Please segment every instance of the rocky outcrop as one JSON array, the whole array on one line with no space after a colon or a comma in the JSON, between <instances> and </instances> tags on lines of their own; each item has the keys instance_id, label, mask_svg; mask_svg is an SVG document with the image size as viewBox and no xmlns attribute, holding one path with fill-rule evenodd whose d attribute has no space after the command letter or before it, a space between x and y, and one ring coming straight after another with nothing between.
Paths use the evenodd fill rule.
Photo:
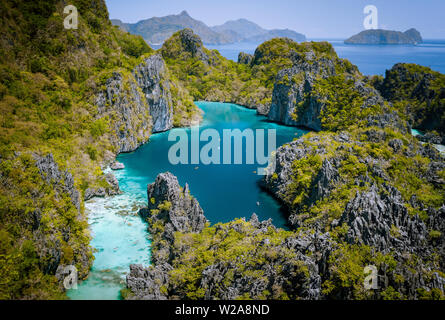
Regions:
<instances>
[{"instance_id":1,"label":"rocky outcrop","mask_svg":"<svg viewBox=\"0 0 445 320\"><path fill-rule=\"evenodd\" d=\"M172 98L170 92L170 85L167 76L167 72L165 63L160 55L153 55L145 60L143 63L136 67L133 73L137 83L146 97L153 123L153 132L159 132L171 129L173 125L173 107Z\"/></svg>"},{"instance_id":2,"label":"rocky outcrop","mask_svg":"<svg viewBox=\"0 0 445 320\"><path fill-rule=\"evenodd\" d=\"M445 135L443 138L438 134L434 132L427 132L426 134L422 135L423 134L416 135L416 138L419 140L423 142L435 144L445 144Z\"/></svg>"},{"instance_id":3,"label":"rocky outcrop","mask_svg":"<svg viewBox=\"0 0 445 320\"><path fill-rule=\"evenodd\" d=\"M240 52L238 56L238 63L243 64L250 65L253 59L253 55L245 53L246 52Z\"/></svg>"},{"instance_id":4,"label":"rocky outcrop","mask_svg":"<svg viewBox=\"0 0 445 320\"><path fill-rule=\"evenodd\" d=\"M326 129L322 123L321 118L321 114L326 108L326 100L330 99L315 89L315 83L321 80L339 75L338 70L340 69L349 70L344 73L345 81L353 81L352 90L356 92L359 96L363 98L363 102L360 108L364 109L376 106L384 107L384 101L377 90L366 84L359 73L356 67L347 65L345 61L339 59L335 56L328 57L319 53L312 49L304 53L294 53L293 58L293 67L291 68L280 70L277 75L272 95L272 100L268 116L269 120L283 123L287 125L298 126L303 126L319 132ZM369 119L372 124L383 128L388 125L404 126L399 124L399 119L396 114L388 117L389 112L380 114L372 114Z\"/></svg>"},{"instance_id":5,"label":"rocky outcrop","mask_svg":"<svg viewBox=\"0 0 445 320\"><path fill-rule=\"evenodd\" d=\"M344 227L347 231L342 239L349 244L366 245L383 254L390 254L398 264L393 271L379 270L379 283L393 288L398 292L411 299L417 298L419 294L418 288L424 288L428 291L435 289L444 290L445 278L436 273L437 280L431 281L430 275L444 269L445 245L445 226L444 222L445 206L427 204L413 194L408 202L391 176L392 172L386 172L387 164L385 160L368 156L358 157L356 166L360 164L366 166L366 173L351 178L352 173L345 175L344 171L347 166L345 154L340 150L352 150L351 145L365 147L366 143L376 143L383 147L387 143L388 151L403 157L411 158L419 156L428 158L428 166L417 173L417 180L440 191L445 182L440 176L445 164L439 153L429 146L416 143L414 139L408 144L400 139L388 139L385 131L376 129L368 129L363 132L366 142L361 142L344 132L327 136L315 135L299 139L279 148L276 154L276 169L265 176L264 187L287 206L289 224L297 228L309 228L318 233L330 228ZM360 187L341 209L337 220L321 215L316 218L306 212L322 212L326 209L318 204L325 202L333 206L338 204L339 191L346 184L348 189ZM308 162L299 170L297 164L315 155L319 157L319 164ZM415 272L405 266L418 258ZM342 292L342 299L350 299L349 293ZM405 281L397 281L396 274L404 276ZM316 168L314 172L307 176L310 167ZM296 202L296 198L304 192L305 196ZM433 256L439 257L437 263L432 261ZM311 181L302 184L297 181L307 181ZM328 271L323 276L330 276ZM307 208L318 208L312 211ZM330 149L334 144L338 147Z\"/></svg>"},{"instance_id":6,"label":"rocky outcrop","mask_svg":"<svg viewBox=\"0 0 445 320\"><path fill-rule=\"evenodd\" d=\"M121 170L125 168L125 165L122 163L116 161L114 162L110 165L110 168L113 170Z\"/></svg>"},{"instance_id":7,"label":"rocky outcrop","mask_svg":"<svg viewBox=\"0 0 445 320\"><path fill-rule=\"evenodd\" d=\"M205 52L203 48L203 44L201 39L198 35L194 34L192 29L187 28L180 31L179 35L181 43L185 51L191 53L192 57L197 57L202 61L207 63L210 61L209 57Z\"/></svg>"},{"instance_id":8,"label":"rocky outcrop","mask_svg":"<svg viewBox=\"0 0 445 320\"><path fill-rule=\"evenodd\" d=\"M152 132L159 132L171 129L173 125L173 105L168 77L168 72L165 63L160 55L152 55L134 69L132 74L116 72L104 84L105 90L99 91L96 98L97 112L97 118L110 117L114 133L111 138L112 142L117 148L117 153L133 151L148 140Z\"/></svg>"},{"instance_id":9,"label":"rocky outcrop","mask_svg":"<svg viewBox=\"0 0 445 320\"><path fill-rule=\"evenodd\" d=\"M91 199L95 197L103 197L117 195L121 193L119 186L119 184L117 178L112 173L108 173L104 175L105 184L108 186L104 187L100 187L96 188L92 187L85 190L84 196L84 200L86 201Z\"/></svg>"},{"instance_id":10,"label":"rocky outcrop","mask_svg":"<svg viewBox=\"0 0 445 320\"><path fill-rule=\"evenodd\" d=\"M134 150L149 139L152 129L152 119L150 115L150 108L142 92L134 78L130 75L119 72L113 72L112 77L105 81L105 90L99 92L96 97L97 113L97 118L101 118L108 117L111 121L111 127L114 131L111 137L111 142L116 148L118 153L125 152L129 152Z\"/></svg>"},{"instance_id":11,"label":"rocky outcrop","mask_svg":"<svg viewBox=\"0 0 445 320\"><path fill-rule=\"evenodd\" d=\"M416 29L412 28L404 32L376 29L366 30L359 33L355 35L344 41L346 45L347 44L407 44L415 44L422 43L422 38L420 34Z\"/></svg>"},{"instance_id":12,"label":"rocky outcrop","mask_svg":"<svg viewBox=\"0 0 445 320\"><path fill-rule=\"evenodd\" d=\"M262 297L267 290L278 297L283 291L291 298L320 299L322 295L320 268L325 270L329 253L333 248L328 234L318 235L307 233L298 235L290 234L279 243L272 243L267 236L278 231L269 220L260 222L254 213L249 221L239 221L217 227L217 231L223 239L236 233L248 241L257 241L257 246L268 252L276 252L270 263L254 266L251 272L262 273L262 278L256 279L244 272L244 266L240 267L238 259L227 261L218 261L204 268L198 284L199 290L204 292L203 299L235 299L248 296L252 298ZM173 280L171 273L174 269L175 262L188 252L191 248L176 241L174 231L185 235L203 231L205 218L195 199L187 200L188 195L187 186L181 190L175 177L169 173L159 174L154 184L148 185L149 207L140 213L145 217L150 216L150 230L153 237L152 246L152 264L149 268L133 264L127 277L127 299L159 300L188 298L184 294L184 288L187 294L192 293ZM221 280L232 279L228 284L221 286ZM263 253L258 253L258 259L263 259ZM163 208L157 207L156 203L161 203ZM172 203L166 207L166 201ZM215 245L210 250L216 250ZM295 254L289 254L289 250Z\"/></svg>"},{"instance_id":13,"label":"rocky outcrop","mask_svg":"<svg viewBox=\"0 0 445 320\"><path fill-rule=\"evenodd\" d=\"M425 137L417 136L422 141L440 144L445 143L445 106L443 102L445 98L445 89L442 84L445 80L445 75L444 75L429 68L413 64L397 63L391 69L386 71L385 78L375 78L374 85L380 92L384 98L393 103L397 103L402 102L401 106L406 106L405 113L407 114L412 127L426 133ZM441 138L434 138L438 135Z\"/></svg>"},{"instance_id":14,"label":"rocky outcrop","mask_svg":"<svg viewBox=\"0 0 445 320\"><path fill-rule=\"evenodd\" d=\"M151 213L150 220L154 223L160 220L164 221L166 225L172 225L167 228L173 231L188 232L199 232L204 228L206 221L203 211L198 202L190 193L188 184L181 188L176 177L167 171L158 175L154 183L147 186L148 205L147 209ZM161 210L160 205L165 205ZM152 210L157 211L154 215ZM148 217L143 214L144 219Z\"/></svg>"},{"instance_id":15,"label":"rocky outcrop","mask_svg":"<svg viewBox=\"0 0 445 320\"><path fill-rule=\"evenodd\" d=\"M52 184L56 192L67 193L70 197L73 204L76 208L80 215L80 193L76 188L74 184L74 180L72 174L67 170L61 171L58 165L55 161L51 152L48 155L42 156L35 154L34 158L36 162L36 166L38 169L42 177L48 184Z\"/></svg>"},{"instance_id":16,"label":"rocky outcrop","mask_svg":"<svg viewBox=\"0 0 445 320\"><path fill-rule=\"evenodd\" d=\"M173 250L172 246L175 238L174 233L179 232L187 233L194 232L199 232L204 228L207 221L197 200L191 196L187 183L184 188L181 188L176 177L168 172L158 175L154 183L147 186L148 206L140 210L140 215L149 221L149 230L153 237L152 249L152 266L148 268L138 265L134 265L130 266L130 272L127 278L127 286L133 293L133 298L150 300L154 299L161 300L166 299L166 292L161 292L161 287L165 287L168 283L169 277L168 272L172 269L171 262L173 258L172 254ZM154 226L162 226L160 231Z\"/></svg>"},{"instance_id":17,"label":"rocky outcrop","mask_svg":"<svg viewBox=\"0 0 445 320\"><path fill-rule=\"evenodd\" d=\"M294 67L288 69L284 69L278 72L276 79L272 96L272 101L268 115L269 120L280 122L289 125L302 125L317 131L321 130L321 123L319 117L322 107L322 103L312 97L308 97L312 90L316 77L320 77L325 78L336 74L334 61L328 58L316 59L316 53L312 50L303 55L296 53L293 60ZM306 101L304 111L300 112L299 120L295 120L297 105Z\"/></svg>"},{"instance_id":18,"label":"rocky outcrop","mask_svg":"<svg viewBox=\"0 0 445 320\"><path fill-rule=\"evenodd\" d=\"M36 252L41 260L41 269L46 274L56 274L63 257L66 263L78 266L79 278L85 277L91 264L90 253L90 249L87 243L77 243L78 240L73 233L69 225L61 225L54 226L49 230L42 230L42 218L50 219L50 221L60 221L59 213L54 211L42 213L43 209L37 208L30 214L29 223L32 227L32 238ZM56 198L61 198L67 196L71 199L71 202L77 211L77 220L81 222L85 220L81 210L81 202L80 193L75 186L73 177L69 171L60 169L52 154L52 153L45 155L33 154L36 166L44 182L51 186ZM64 243L72 246L76 246L77 250L71 258L72 261L66 260L69 258L63 254ZM38 203L38 194L30 195L35 198ZM63 210L69 210L67 207Z\"/></svg>"}]
</instances>

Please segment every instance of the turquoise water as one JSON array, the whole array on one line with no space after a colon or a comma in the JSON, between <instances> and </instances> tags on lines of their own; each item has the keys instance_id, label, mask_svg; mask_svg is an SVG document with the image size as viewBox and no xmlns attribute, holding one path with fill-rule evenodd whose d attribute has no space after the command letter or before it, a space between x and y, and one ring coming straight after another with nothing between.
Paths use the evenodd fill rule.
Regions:
<instances>
[{"instance_id":1,"label":"turquoise water","mask_svg":"<svg viewBox=\"0 0 445 320\"><path fill-rule=\"evenodd\" d=\"M372 75L377 74L384 75L386 69L390 69L395 63L414 63L432 68L432 69L445 74L445 40L424 40L424 43L417 45L345 45L341 39L310 39L314 41L328 41L333 45L339 57L348 59L354 64L358 66L361 72L366 75ZM242 51L253 54L259 43L240 43L236 44L213 46L208 46L209 48L218 50L225 57L232 60L237 61L239 52Z\"/></svg>"},{"instance_id":2,"label":"turquoise water","mask_svg":"<svg viewBox=\"0 0 445 320\"><path fill-rule=\"evenodd\" d=\"M181 164L171 165L168 159L168 150L177 141L168 141L169 132L154 134L148 143L132 153L120 155L117 160L125 164L127 176L139 177L140 187L145 197L146 184L152 182L160 172L169 171L176 175L181 185L188 183L192 194L197 198L205 212L206 217L212 223L227 222L236 218L245 217L249 218L255 212L260 219L272 218L275 225L283 227L287 221L281 213L279 204L266 193L259 188L258 183L262 178L256 174L258 164L226 165ZM204 120L199 129L201 132L208 128L216 129L223 140L223 129L276 129L277 135L277 147L307 132L298 128L283 126L275 123L267 122L265 117L256 115L256 111L232 104L197 102L198 107L204 111ZM188 134L191 129L172 129L172 133L183 131ZM202 141L201 145L207 143ZM221 155L223 149L221 145Z\"/></svg>"},{"instance_id":3,"label":"turquoise water","mask_svg":"<svg viewBox=\"0 0 445 320\"><path fill-rule=\"evenodd\" d=\"M95 198L89 201L85 205L92 235L91 246L96 249L94 263L87 280L80 283L77 289L68 290L68 296L72 299L95 300L114 300L119 298L119 292L125 285L125 276L130 264L138 263L148 265L150 260L150 243L147 231L147 226L138 215L138 209L144 205L146 201L142 191L137 177L128 176L124 169L123 170L114 172L124 193L117 196L105 198Z\"/></svg>"},{"instance_id":4,"label":"turquoise water","mask_svg":"<svg viewBox=\"0 0 445 320\"><path fill-rule=\"evenodd\" d=\"M92 237L91 246L96 249L94 263L88 279L79 284L78 289L69 290L68 295L71 299L118 299L120 290L125 286L125 276L131 264L139 264L148 265L150 260L149 244L150 244L147 226L137 214L138 209L147 202L146 188L148 183L152 183L160 172L169 171L176 175L181 185L188 183L192 194L197 198L211 223L224 222L243 217L248 218L255 212L261 220L271 218L276 226L285 227L286 220L277 201L260 189L258 183L262 177L256 174L258 164L223 165L183 164L171 165L168 159L168 150L176 141L168 141L169 131L152 135L149 142L134 152L119 155L117 160L124 163L126 169L114 172L124 193L115 197L92 199L86 203ZM256 111L232 104L198 102L196 103L204 112L203 121L199 128L201 132L205 129L212 128L218 131L223 141L223 129L275 129L277 134L277 147L307 132L297 128L284 126L266 121L265 117L256 115ZM190 129L172 129L173 133L181 132L190 133Z\"/></svg>"}]
</instances>

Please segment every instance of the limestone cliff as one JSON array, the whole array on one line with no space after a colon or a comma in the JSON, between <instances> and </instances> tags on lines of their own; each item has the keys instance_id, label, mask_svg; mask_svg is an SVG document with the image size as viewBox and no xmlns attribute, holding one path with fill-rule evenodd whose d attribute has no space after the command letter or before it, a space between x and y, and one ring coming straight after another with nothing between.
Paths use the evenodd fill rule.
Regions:
<instances>
[{"instance_id":1,"label":"limestone cliff","mask_svg":"<svg viewBox=\"0 0 445 320\"><path fill-rule=\"evenodd\" d=\"M173 127L173 105L170 90L170 84L167 78L166 66L161 56L159 55L154 55L144 60L146 61L135 68L133 73L138 84L145 96L146 97L153 123L153 132L159 132L168 130Z\"/></svg>"}]
</instances>

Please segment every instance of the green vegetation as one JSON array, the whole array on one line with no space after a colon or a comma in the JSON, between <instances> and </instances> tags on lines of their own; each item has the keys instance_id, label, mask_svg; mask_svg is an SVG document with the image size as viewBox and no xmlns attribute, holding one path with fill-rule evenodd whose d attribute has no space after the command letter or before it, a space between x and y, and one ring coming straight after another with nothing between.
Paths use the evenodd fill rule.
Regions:
<instances>
[{"instance_id":1,"label":"green vegetation","mask_svg":"<svg viewBox=\"0 0 445 320\"><path fill-rule=\"evenodd\" d=\"M392 69L387 70L385 78L375 76L371 82L381 93L385 98L394 103L401 113L407 114L414 128L426 131L436 131L443 137L445 134L445 75L430 69L430 68L414 64L396 64Z\"/></svg>"},{"instance_id":2,"label":"green vegetation","mask_svg":"<svg viewBox=\"0 0 445 320\"><path fill-rule=\"evenodd\" d=\"M373 106L365 108L362 107L365 99L354 87L354 79L346 79L344 75L339 75L317 81L314 88L315 94L319 96L319 100L325 105L321 112L321 125L327 130L344 130L347 128L355 126L359 127L364 126L369 115L377 114L381 111L379 106Z\"/></svg>"},{"instance_id":3,"label":"green vegetation","mask_svg":"<svg viewBox=\"0 0 445 320\"><path fill-rule=\"evenodd\" d=\"M354 76L364 79L350 62L338 58L330 43L309 42L300 44L284 38L273 39L259 46L250 65L238 64L224 58L216 51L207 50L196 38L186 45L178 31L159 50L168 67L163 80L168 80L173 104L175 126L188 125L200 116L192 100L233 102L253 108L265 108L270 105L277 71L292 67L296 60L312 65L328 60L334 60L335 75L315 79L313 93L296 108L295 119L312 97L324 103L320 118L325 132L308 134L301 141L301 148L310 150L306 156L292 162L292 178L281 197L298 221L299 230L287 231L270 229L265 233L255 233L252 225L242 220L207 227L199 234L176 233L174 243L175 257L170 275L174 288L173 294L193 299L205 298L200 285L204 270L210 266L222 266L228 270L214 289L220 296L235 279L243 278L248 284L264 281L265 268L272 268L277 276L286 277L285 261L298 281L273 287L253 296L246 291L240 297L247 299L299 299L298 286L308 279L308 269L297 252L283 245L286 239L301 232L328 232L337 243L329 259L329 271L323 279L324 294L329 298L346 297L353 299L370 298L370 293L363 291L363 267L370 263L393 274L394 282L408 282L397 271L401 261L395 262L392 253L383 254L367 246L346 244L347 226L334 224L344 211L347 203L359 192L368 191L372 184L383 194L389 184L399 190L408 211L427 220L428 212L422 208L437 208L443 205L445 196L444 184L427 178L432 160L418 153L419 145L415 139L393 128L366 128L368 117L386 111L415 114L412 120L418 128L444 130L444 76L423 67L404 65L405 71L389 73L385 79L377 77L364 84L367 89L372 84L395 105L362 107L366 97L355 88ZM87 188L102 187L106 184L101 166L119 150L120 134L131 133L139 143L147 140L151 132L135 135L142 127L142 118L148 119L147 110L136 115L126 125L118 121L120 115L106 102L106 112L99 112L96 102L97 93L105 91L107 81L117 75L122 78L121 93L110 98L112 103L124 98L133 107L135 95L143 95L139 87L134 92L132 70L155 52L141 39L121 31L110 24L104 1L72 0L80 13L79 30L63 30L63 1L0 1L0 225L0 299L59 299L65 297L54 275L58 264L75 264L81 277L87 276L92 257L82 199L78 211L66 187L55 181L47 182L37 169L33 155L52 154L61 172L68 170L74 176L74 185L82 198ZM328 195L314 201L318 173L326 162L337 163L338 171ZM150 225L154 238L152 254L160 253L168 244L161 236L165 230L162 221ZM383 290L381 298L404 299L394 283ZM431 299L443 298L442 291L418 289L418 297ZM430 278L439 269L436 256L432 256L427 273ZM414 270L423 262L410 254L405 264ZM429 230L429 240L432 244L443 236L439 230ZM152 213L168 211L173 204L163 201ZM304 75L298 74L291 79L282 79L287 84L300 82ZM339 142L337 134L341 131L350 136L349 141ZM390 235L400 237L400 230L393 224ZM122 297L130 297L132 292L122 290ZM283 286L298 288L285 292ZM438 174L443 181L445 174L443 169ZM412 198L424 207L412 205ZM277 181L281 178L275 173L271 179Z\"/></svg>"},{"instance_id":4,"label":"green vegetation","mask_svg":"<svg viewBox=\"0 0 445 320\"><path fill-rule=\"evenodd\" d=\"M67 169L73 174L75 186L81 193L81 199L85 189L103 186L105 182L100 167L107 153L115 151L113 140L116 134L111 117L95 118L97 111L93 101L98 88L115 68L131 71L146 56L153 52L142 39L122 32L110 24L104 1L94 1L77 0L70 2L79 9L79 29L66 31L63 27L63 1L12 1L1 0L0 25L0 156L0 276L0 299L61 299L64 295L54 275L58 264L75 264L81 278L86 276L92 261L87 224L82 205L79 212L72 202L69 193L60 185L45 182L36 167L32 153L44 155L52 152L61 172ZM55 260L60 252L60 261Z\"/></svg>"},{"instance_id":5,"label":"green vegetation","mask_svg":"<svg viewBox=\"0 0 445 320\"><path fill-rule=\"evenodd\" d=\"M319 224L322 220L327 232L330 228L329 225L334 219L338 219L344 210L346 203L354 197L357 191L363 191L368 190L371 184L376 184L382 191L384 184L390 183L401 192L407 208L412 214L417 214L424 216L423 212L413 208L410 204L410 199L415 198L426 206L438 209L442 205L445 198L445 188L443 184L437 185L427 179L425 175L429 167L430 159L420 155L413 156L406 152L409 145L414 146L419 145L414 137L405 136L391 129L380 129L376 128L362 129L351 129L347 132L351 139L349 143L339 143L335 138L337 134L325 132L307 134L302 139L303 146L310 149L309 155L294 161L292 165L293 174L291 182L281 196L284 201L292 210L297 210L297 215L305 225ZM315 202L311 197L321 165L324 161L339 162L338 178L328 196ZM395 151L390 144L397 138L403 143L399 151ZM377 142L369 142L368 135L381 134L381 140ZM364 176L369 182L357 185L357 179L363 179Z\"/></svg>"},{"instance_id":6,"label":"green vegetation","mask_svg":"<svg viewBox=\"0 0 445 320\"><path fill-rule=\"evenodd\" d=\"M175 239L174 250L177 258L172 261L174 269L170 272L171 282L175 294L192 299L203 299L205 291L200 287L204 269L210 266L215 265L227 269L222 280L212 288L216 295L222 296L236 278L243 278L247 282L246 291L240 294L243 299L295 299L299 296L288 296L279 286L270 291L264 291L258 296L250 296L247 289L251 284L265 281L265 267L274 269L278 277L286 272L282 267L283 260L295 267L293 273L300 273L302 278L308 275L307 267L299 259L296 252L283 246L277 246L294 233L282 230L275 231L271 228L265 233L255 235L253 226L244 220L238 219L226 224L218 224L212 227L208 226L201 232L197 234L191 234L175 233ZM266 241L271 245L262 245Z\"/></svg>"}]
</instances>

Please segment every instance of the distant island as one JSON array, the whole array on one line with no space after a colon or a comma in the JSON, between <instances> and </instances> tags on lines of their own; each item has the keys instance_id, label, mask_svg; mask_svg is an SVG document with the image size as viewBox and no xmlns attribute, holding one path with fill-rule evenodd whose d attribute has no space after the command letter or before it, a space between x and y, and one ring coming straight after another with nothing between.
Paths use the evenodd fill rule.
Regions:
<instances>
[{"instance_id":1,"label":"distant island","mask_svg":"<svg viewBox=\"0 0 445 320\"><path fill-rule=\"evenodd\" d=\"M345 44L408 44L412 44L414 45L423 42L420 32L413 28L412 28L404 32L385 30L380 29L366 30L359 33L355 35L344 41Z\"/></svg>"},{"instance_id":2,"label":"distant island","mask_svg":"<svg viewBox=\"0 0 445 320\"><path fill-rule=\"evenodd\" d=\"M177 31L186 28L190 28L202 39L203 43L213 45L228 44L240 42L251 42L260 43L278 37L286 37L298 42L306 41L306 36L289 29L279 29L267 30L248 20L244 19L232 20L218 26L210 27L198 20L193 19L186 11L182 11L179 15L170 15L163 17L155 17L137 22L133 24L129 23L125 23L120 20L115 19L111 20L113 24L132 34L140 35L151 45L160 45Z\"/></svg>"}]
</instances>

